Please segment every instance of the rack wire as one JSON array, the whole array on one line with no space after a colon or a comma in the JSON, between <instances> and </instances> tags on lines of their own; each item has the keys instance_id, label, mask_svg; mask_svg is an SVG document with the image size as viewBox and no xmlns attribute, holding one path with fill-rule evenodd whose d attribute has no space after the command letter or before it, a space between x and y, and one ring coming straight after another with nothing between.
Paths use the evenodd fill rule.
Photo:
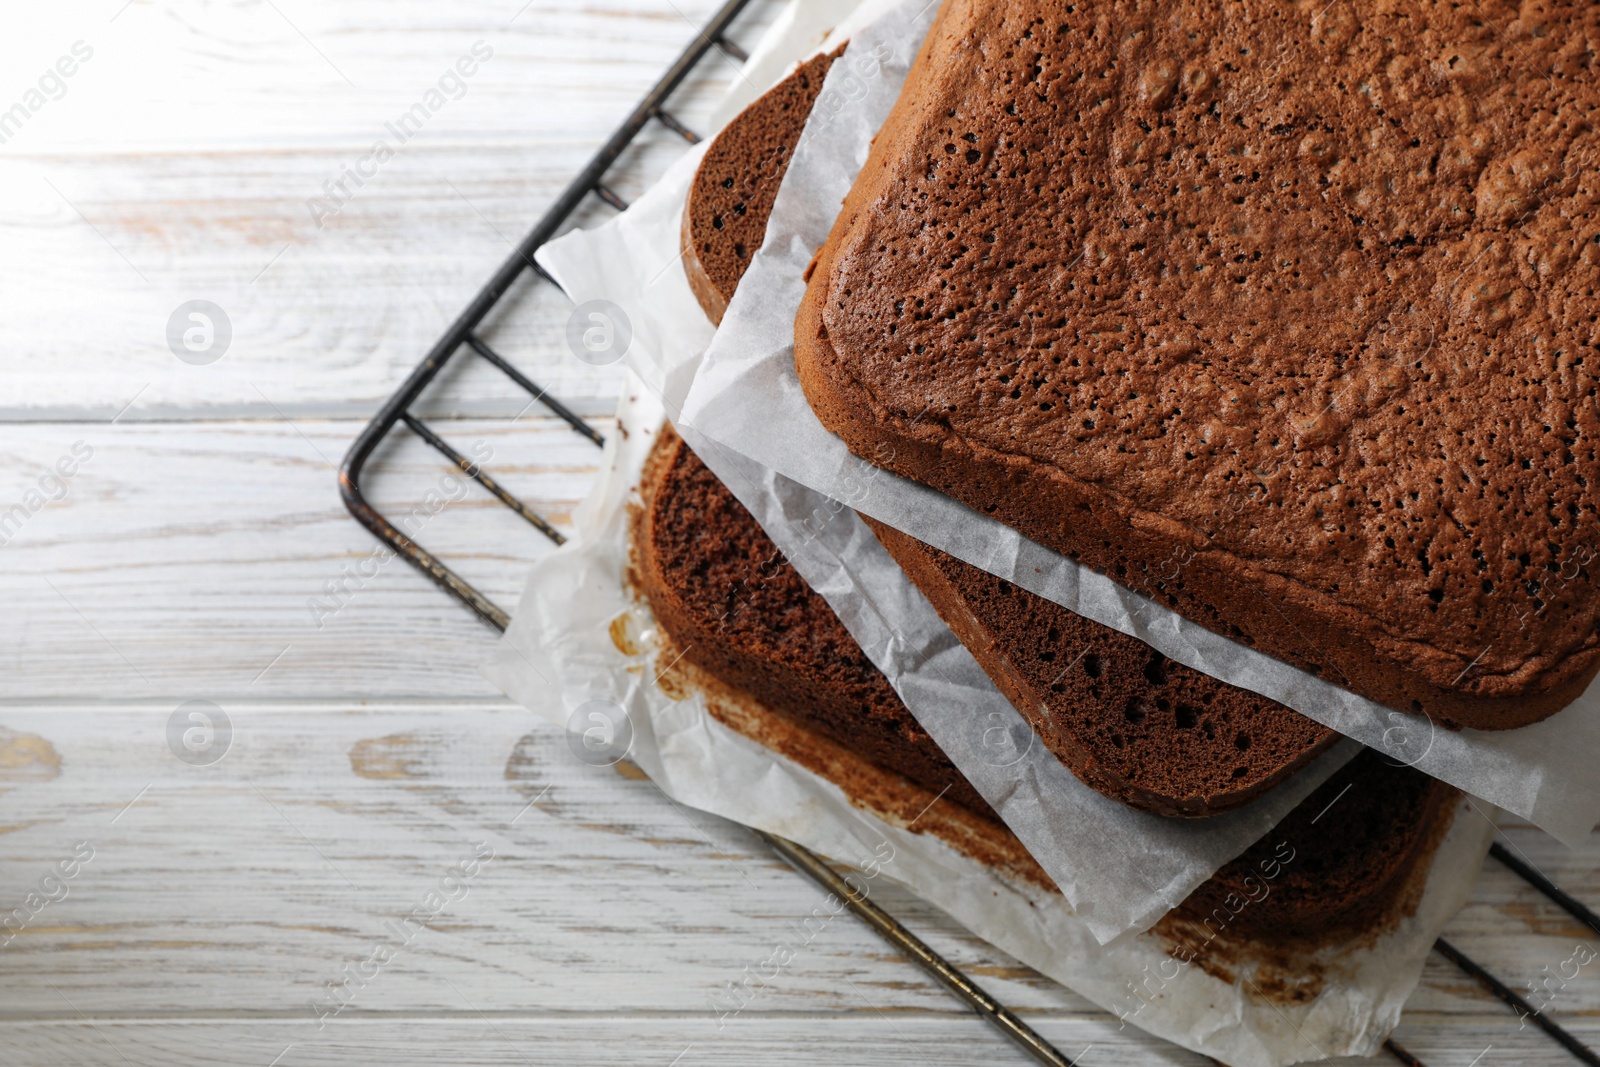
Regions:
<instances>
[{"instance_id":1,"label":"rack wire","mask_svg":"<svg viewBox=\"0 0 1600 1067\"><path fill-rule=\"evenodd\" d=\"M500 371L533 399L598 447L605 443L602 433L510 363L479 334L479 328L526 270L550 281L533 256L591 196L620 212L629 204L604 182L621 155L653 121L692 146L701 138L665 108L670 97L713 50L742 63L749 55L725 34L752 0L727 0L566 188L353 442L338 471L341 497L352 516L379 539L497 631L505 632L511 615L397 527L367 499L361 486L369 461L380 444L401 424L553 543L565 542L562 532L451 445L411 410L448 363L467 352ZM757 836L795 868L844 901L851 911L997 1028L1037 1062L1063 1067L1076 1064L842 877L819 856L796 843L756 830ZM1434 948L1520 1017L1529 1020L1580 1062L1600 1067L1600 1056L1470 957L1440 937ZM1489 854L1572 917L1600 936L1600 916L1551 882L1531 864L1496 841ZM1421 1060L1391 1039L1383 1047L1407 1067L1425 1067Z\"/></svg>"}]
</instances>

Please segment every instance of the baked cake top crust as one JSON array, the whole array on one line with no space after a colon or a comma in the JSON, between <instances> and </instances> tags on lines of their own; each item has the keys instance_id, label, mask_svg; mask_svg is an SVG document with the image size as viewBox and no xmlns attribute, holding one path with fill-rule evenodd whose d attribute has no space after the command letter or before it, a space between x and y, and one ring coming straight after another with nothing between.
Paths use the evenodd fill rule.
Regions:
<instances>
[{"instance_id":1,"label":"baked cake top crust","mask_svg":"<svg viewBox=\"0 0 1600 1067\"><path fill-rule=\"evenodd\" d=\"M1334 732L1264 697L1236 688L1169 661L1139 641L1089 621L998 578L869 521L870 525L1052 752L1089 786L1136 808L1170 816L1208 816L1240 807L1279 783L1337 740ZM685 272L716 289L695 292L708 316L715 317L732 296L748 263L747 251L736 247L742 230L763 235L775 191L788 165L787 148L796 142L831 56L814 57L748 107L714 142L694 178L685 210ZM740 559L754 532L774 560L777 551L712 475L679 444L679 457L662 477L661 508L698 501L694 521L672 538L724 537L716 561L697 556L693 580L668 570L678 547L660 547L662 577L684 598L715 592L736 599L743 587L724 559ZM878 688L859 687L864 706L899 704L874 670ZM774 567L768 560L743 577L744 586L762 585ZM824 603L785 567L785 581L808 594L811 616ZM708 230L702 219L712 210L739 221ZM829 640L836 643L843 629L824 606ZM727 605L702 605L691 613L702 618L725 611ZM759 636L769 616L758 613L745 618ZM803 649L797 644L781 651L799 663ZM729 204L759 187L763 195L737 200L737 213ZM791 608L762 605L773 618ZM719 493L728 498L714 508L708 503Z\"/></svg>"},{"instance_id":2,"label":"baked cake top crust","mask_svg":"<svg viewBox=\"0 0 1600 1067\"><path fill-rule=\"evenodd\" d=\"M1257 583L1272 578L1329 624L1348 629L1436 685L1499 698L1550 691L1594 670L1599 605L1585 545L1598 540L1600 333L1600 149L1588 118L1600 97L1595 67L1600 10L1581 3L1198 2L949 0L813 277L826 342L884 420L915 420L971 447L1081 484L1148 527Z\"/></svg>"}]
</instances>

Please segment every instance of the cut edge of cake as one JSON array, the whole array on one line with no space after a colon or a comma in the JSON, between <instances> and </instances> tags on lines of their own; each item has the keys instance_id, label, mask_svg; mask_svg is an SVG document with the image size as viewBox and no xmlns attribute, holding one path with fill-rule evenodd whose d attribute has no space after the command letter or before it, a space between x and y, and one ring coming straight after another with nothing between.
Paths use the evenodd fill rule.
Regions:
<instances>
[{"instance_id":1,"label":"cut edge of cake","mask_svg":"<svg viewBox=\"0 0 1600 1067\"><path fill-rule=\"evenodd\" d=\"M719 325L739 281L764 238L767 220L789 161L829 69L847 46L841 45L831 52L814 54L733 118L711 143L698 166L685 205L680 230L682 258L691 290L713 325ZM757 173L750 173L753 154Z\"/></svg>"},{"instance_id":2,"label":"cut edge of cake","mask_svg":"<svg viewBox=\"0 0 1600 1067\"><path fill-rule=\"evenodd\" d=\"M1195 818L1217 815L1244 806L1287 780L1342 739L1340 734L1267 699L1210 679L1218 688L1252 698L1255 730L1237 735L1246 750L1261 726L1283 733L1285 725L1299 727L1306 736L1297 754L1278 761L1270 772L1255 775L1237 774L1246 767L1237 763L1229 769L1242 784L1236 785L1221 774L1208 774L1192 765L1184 777L1197 784L1181 794L1175 789L1162 792L1111 766L1107 746L1090 744L1069 724L1074 708L1060 709L1065 697L1041 690L1015 660L1024 651L996 637L993 613L973 604L946 569L951 567L997 583L1004 582L864 515L869 528L1045 745L1083 783L1136 809L1170 817ZM1192 706L1158 707L1153 693L1140 698L1139 717L1187 713L1191 731L1206 729L1212 709L1196 700ZM1135 644L1137 640L1083 619L1118 644ZM1056 606L1012 585L1012 597L1038 599L1047 610ZM1246 759L1247 751L1227 752L1227 737L1219 747L1227 758ZM1197 671L1175 664L1165 664L1162 674ZM1066 649L1061 676L1075 667L1070 649ZM1151 752L1143 764L1173 756L1170 751ZM1117 714L1119 710L1102 701L1101 716ZM1210 792L1198 784L1211 779Z\"/></svg>"},{"instance_id":3,"label":"cut edge of cake","mask_svg":"<svg viewBox=\"0 0 1600 1067\"><path fill-rule=\"evenodd\" d=\"M878 754L880 764L894 759L896 773L979 814L994 818L991 807L916 721L887 680L870 662L825 601L805 584L745 508L670 427L665 427L652 448L640 488L641 502L634 529L630 579L643 592L657 620L689 660L815 732ZM745 621L769 600L782 603L791 616L782 631L768 626L763 617L746 626ZM739 584L718 589L715 552L722 552L730 567L746 573ZM859 665L828 661L830 647L855 649ZM800 649L784 645L795 632L816 639ZM697 510L691 530L678 508ZM685 496L703 489L708 496L697 501Z\"/></svg>"},{"instance_id":4,"label":"cut edge of cake","mask_svg":"<svg viewBox=\"0 0 1600 1067\"><path fill-rule=\"evenodd\" d=\"M1337 734L1263 697L1247 694L1254 700L1278 709L1321 738L1285 760L1267 775L1252 774L1243 786L1213 784L1205 791L1193 787L1180 794L1155 791L1109 769L1111 750L1079 739L1050 713L1049 701L1030 691L980 621L968 610L950 610L957 605L932 566L917 567L914 561L937 551L903 537L892 545L879 525L870 522L900 563L1048 748L1087 786L1137 809L1175 817L1207 817L1242 807L1292 775L1337 741ZM738 217L751 232L762 230L789 158L781 153L781 165L762 173L759 195L738 199L755 186L736 173L744 137L755 136L769 155L776 144L792 146L799 138L807 114L795 102L812 100L837 52L814 56L744 110L716 138L698 168L685 205L682 226L685 270L705 313L717 324L750 258L745 255L731 257L716 246L731 239L726 230L705 230L704 220L748 202L756 206ZM703 246L717 269L708 274L696 252ZM1208 777L1197 768L1188 777L1191 782ZM1085 618L1081 624L1097 631L1106 628ZM1107 638L1133 642L1109 630ZM735 199L724 203L725 187ZM703 222L698 228L691 221L698 216Z\"/></svg>"},{"instance_id":5,"label":"cut edge of cake","mask_svg":"<svg viewBox=\"0 0 1600 1067\"><path fill-rule=\"evenodd\" d=\"M1293 961L1320 959L1327 951L1362 950L1416 910L1438 845L1450 827L1459 790L1369 751L1358 756L1297 805L1275 828L1204 882L1150 930L1175 955L1228 982L1238 968L1269 966L1288 973L1304 970ZM1001 820L951 799L948 788L936 792L901 771L863 757L849 742L773 706L691 654L683 638L659 612L664 587L648 580L642 562L649 510L637 506L631 523L630 584L660 628L655 670L656 684L674 700L699 695L717 721L839 788L854 806L892 825L938 837L946 845L1012 880L1049 891L1055 885ZM1354 853L1342 842L1331 859L1316 860L1316 851L1335 835L1341 820L1374 821ZM670 456L674 433L665 426L639 487L644 498ZM1316 993L1316 985L1302 982L1260 994L1264 1000L1291 1000ZM1339 807L1346 801L1371 809L1352 813Z\"/></svg>"}]
</instances>

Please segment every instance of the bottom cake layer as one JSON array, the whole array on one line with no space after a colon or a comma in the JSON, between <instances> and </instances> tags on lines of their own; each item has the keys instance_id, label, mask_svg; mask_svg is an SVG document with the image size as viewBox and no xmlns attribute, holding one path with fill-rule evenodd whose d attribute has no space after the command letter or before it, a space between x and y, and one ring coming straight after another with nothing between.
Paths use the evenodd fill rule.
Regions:
<instances>
[{"instance_id":1,"label":"bottom cake layer","mask_svg":"<svg viewBox=\"0 0 1600 1067\"><path fill-rule=\"evenodd\" d=\"M994 812L914 718L827 604L786 561L747 510L673 431L664 430L654 449L641 486L643 505L637 520L633 554L634 583L643 590L658 621L687 659L772 708L858 753L880 768L889 769L992 820Z\"/></svg>"},{"instance_id":2,"label":"bottom cake layer","mask_svg":"<svg viewBox=\"0 0 1600 1067\"><path fill-rule=\"evenodd\" d=\"M667 638L662 681L707 693L712 713L728 725L833 782L864 807L914 830L925 812L936 812L926 825L968 854L1039 885L1050 880L908 711L823 600L802 581L748 512L669 428L656 443L641 486L643 502L634 522L633 579ZM1453 817L1458 790L1367 749L1331 777L1269 833L1193 892L1155 931L1180 953L1219 970L1240 951L1258 955L1263 947L1376 936L1415 906L1423 871ZM964 811L952 813L940 800L952 801Z\"/></svg>"}]
</instances>

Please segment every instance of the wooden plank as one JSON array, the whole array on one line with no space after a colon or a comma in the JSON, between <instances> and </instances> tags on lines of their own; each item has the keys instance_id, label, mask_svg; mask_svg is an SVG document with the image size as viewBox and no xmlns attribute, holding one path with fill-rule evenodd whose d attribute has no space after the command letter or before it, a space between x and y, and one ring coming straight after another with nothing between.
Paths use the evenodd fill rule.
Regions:
<instances>
[{"instance_id":1,"label":"wooden plank","mask_svg":"<svg viewBox=\"0 0 1600 1067\"><path fill-rule=\"evenodd\" d=\"M247 1011L310 1019L336 1003L326 989L387 943L396 955L351 992L352 1011L458 1012L461 992L482 1010L500 1012L676 1012L711 1018L715 994L769 957L778 939L822 902L823 894L736 825L673 805L631 768L591 768L574 759L563 735L532 724L522 709L474 704L371 707L221 703L232 729L225 756L208 766L189 765L171 752L167 730L175 702L114 708L61 706L0 710L0 812L0 914L18 906L83 841L93 853L66 882L66 896L42 908L0 952L0 1015L9 1018L57 1017L66 998L88 1014L147 1017ZM957 1003L855 920L832 918L751 1007L766 1011L857 1011L862 992L886 1010L960 1011ZM897 887L879 883L876 898L1007 1000L1037 1010L1091 1011L1083 1001L979 941ZM432 913L428 894L441 888L457 896ZM462 875L458 865L493 850L474 873ZM426 928L403 925L421 908Z\"/></svg>"},{"instance_id":2,"label":"wooden plank","mask_svg":"<svg viewBox=\"0 0 1600 1067\"><path fill-rule=\"evenodd\" d=\"M600 1014L533 1020L517 1018L369 1019L332 1026L322 1033L281 1021L214 1020L133 1024L117 1022L0 1024L0 1035L17 1065L73 1063L93 1067L125 1067L132 1063L253 1064L295 1067L372 1062L391 1064L574 1065L654 1064L678 1067L761 1064L940 1065L993 1064L997 1067L1033 1063L977 1019L900 1013L878 1015L864 1010L859 1014L827 1018L744 1019L720 1033L701 1019ZM1117 1034L1114 1027L1072 1019L1030 1018L1045 1034L1076 1054L1091 1047L1083 1067L1195 1067L1209 1061L1154 1042Z\"/></svg>"},{"instance_id":3,"label":"wooden plank","mask_svg":"<svg viewBox=\"0 0 1600 1067\"><path fill-rule=\"evenodd\" d=\"M913 1013L859 1014L824 1019L755 1017L711 1035L699 1019L598 1014L541 1019L462 1014L445 1018L413 1019L371 1018L335 1024L320 1034L305 1026L273 1020L207 1019L137 1023L125 1021L0 1023L11 1064L51 1066L68 1061L86 1067L126 1067L126 1063L251 1064L302 1067L368 1062L392 1064L573 1065L656 1064L675 1067L761 1064L939 1065L1032 1064L976 1020ZM1528 1067L1567 1067L1573 1058L1549 1041L1524 1034L1508 1036L1496 1019L1474 1019L1406 1028L1406 1047L1434 1067L1466 1067L1482 1053L1481 1065L1514 1063ZM1198 1067L1211 1061L1082 1019L1030 1015L1027 1021L1085 1067ZM1345 1067L1398 1062L1382 1054L1375 1060L1344 1058L1320 1061ZM1600 1037L1592 1026L1580 1031L1592 1042Z\"/></svg>"},{"instance_id":4,"label":"wooden plank","mask_svg":"<svg viewBox=\"0 0 1600 1067\"><path fill-rule=\"evenodd\" d=\"M53 99L0 147L0 306L11 342L0 356L7 387L0 418L110 417L135 399L127 419L195 414L351 416L371 412L415 364L527 229L716 9L714 0L628 0L599 8L536 0L524 6L475 0L443 9L419 0L346 0L335 5L286 0L279 4L133 4L110 24L83 4L29 16L6 48L16 70L44 69L81 38L94 53ZM546 290L497 324L495 341L560 394L592 411L606 408L617 386L616 368L591 368L570 356L559 333L569 308L561 294ZM167 345L167 321L180 304L199 297L220 305L233 326L232 344L218 363L196 368L178 360ZM499 374L465 375L450 382L435 410L495 415L515 413L523 399ZM634 197L686 146L677 136L653 124L645 148L626 157L613 185ZM737 68L719 53L671 103L691 126L701 122ZM387 129L465 55L476 68L404 144ZM735 33L753 41L774 0L759 0ZM345 184L338 212L325 188L358 164L373 177ZM387 138L394 157L362 164L377 140Z\"/></svg>"},{"instance_id":5,"label":"wooden plank","mask_svg":"<svg viewBox=\"0 0 1600 1067\"><path fill-rule=\"evenodd\" d=\"M590 768L571 758L563 738L509 706L432 704L367 707L224 703L233 731L227 756L207 767L182 764L167 745L171 706L5 708L0 714L0 906L20 904L53 867L88 840L94 854L0 954L6 1033L28 1035L41 1057L68 1047L98 1063L78 1010L96 1022L149 1021L117 1032L177 1049L198 1039L188 1020L229 1027L268 1018L283 1045L306 1038L305 1063L383 1028L411 1020L479 1031L466 1044L493 1063L498 1052L476 1013L525 1029L546 1062L560 1062L583 1028L611 1027L642 1048L668 1032L691 1044L704 1034L710 1060L782 1045L790 1021L819 1040L886 1017L941 1036L936 1052L855 1030L872 1050L849 1062L964 1062L992 1038L944 993L852 919L834 920L730 1027L718 1028L713 995L767 955L787 924L809 913L821 895L738 826L675 806L629 769ZM1104 1048L1107 1065L1150 1051L1080 998L1020 966L891 883L876 883L874 897L1009 1004ZM1446 936L1507 978L1562 961L1579 933L1521 882L1493 868ZM1548 1062L1546 1044L1441 960L1433 960L1401 1036L1409 1045L1476 1054L1492 1042L1519 1062ZM494 852L403 945L393 932L483 840ZM320 1033L316 1005L334 1005L326 989L385 942L401 945ZM1586 972L1551 1004L1555 1018L1600 1028L1600 988ZM1540 865L1561 864L1560 845L1532 838L1517 843ZM1594 871L1594 847L1578 858Z\"/></svg>"},{"instance_id":6,"label":"wooden plank","mask_svg":"<svg viewBox=\"0 0 1600 1067\"><path fill-rule=\"evenodd\" d=\"M0 587L14 622L0 636L1 700L164 698L497 697L476 670L495 633L400 560L374 557L378 542L351 519L339 500L334 468L360 423L273 420L189 424L85 423L0 426L0 536L7 536ZM402 428L380 453L369 488L370 498L508 608L517 602L528 563L552 549L551 543L476 485L464 484L444 460ZM442 422L437 430L464 452L489 456L486 467L531 505L563 526L592 479L600 450L554 419L526 417L520 420ZM76 447L93 453L66 483L63 500L45 501L60 490L52 472ZM448 501L437 513L422 505L432 491Z\"/></svg>"},{"instance_id":7,"label":"wooden plank","mask_svg":"<svg viewBox=\"0 0 1600 1067\"><path fill-rule=\"evenodd\" d=\"M503 1065L642 1063L676 1067L729 1064L969 1065L975 1063L1006 1065L1032 1064L976 1020L910 1013L863 1014L825 1019L752 1017L709 1037L699 1020L602 1014L534 1020L496 1016L417 1019L372 1018L340 1023L320 1034L295 1024L265 1020L209 1019L176 1022L0 1023L12 1062L19 1065L73 1063L93 1067L126 1067L126 1063L269 1064L279 1055L278 1067L349 1063ZM1565 1067L1575 1061L1551 1042L1527 1033L1508 1035L1496 1019L1473 1019L1405 1028L1406 1048L1434 1067L1467 1067L1477 1055L1480 1064L1513 1063L1530 1067ZM1196 1067L1211 1061L1087 1020L1031 1015L1026 1020L1085 1067ZM1320 1062L1350 1067L1363 1064L1393 1065L1398 1061L1382 1054L1375 1060L1340 1058ZM1580 1031L1592 1044L1600 1035L1589 1025Z\"/></svg>"},{"instance_id":8,"label":"wooden plank","mask_svg":"<svg viewBox=\"0 0 1600 1067\"><path fill-rule=\"evenodd\" d=\"M734 826L672 809L651 787L573 764L558 739L503 705L437 703L454 695L492 695L469 668L490 634L407 569L391 564L320 631L313 629L301 591L371 548L337 503L327 463L355 433L352 422L6 426L0 439L17 501L80 439L96 450L69 482L66 497L33 513L5 548L7 601L21 608L5 659L10 702L0 718L17 751L47 755L15 761L4 805L0 889L17 899L80 839L107 842L94 858L104 882L86 882L0 956L0 981L15 1012L56 1012L54 985L90 1012L136 1017L236 1010L307 1011L313 993L370 950L377 932L454 862L468 839L506 839L502 881L473 886L475 915L430 931L371 993L375 1008L400 1013L448 1011L442 977L490 1009L704 1012L711 992L770 951L774 926L807 911L815 893ZM1585 932L1494 865L1448 936L1519 987L1561 963ZM797 968L762 1011L854 1012L852 982L895 1011L949 1011L945 996L853 922ZM439 429L467 450L480 441L496 450L492 466L528 499L562 517L590 478L597 452L552 420L441 422ZM423 539L457 553L498 595L511 596L528 560L548 549L497 505L457 503L428 520ZM1038 1012L1089 1012L1085 1003L995 953L907 894L885 885L883 900L1007 1001ZM215 699L236 719L239 750L213 769L181 766L166 750L165 723L178 702ZM372 491L388 506L417 501L438 484L444 465L415 442L401 436ZM1412 1020L1495 1017L1497 1007L1445 962L1434 960ZM1507 835L1542 869L1585 899L1600 899L1595 850L1571 853L1524 826ZM373 700L387 692L421 702L371 710L348 702L283 708L261 701L343 692ZM1558 1018L1585 1018L1600 1009L1587 973L1551 1005ZM305 630L309 644L251 684L261 664ZM117 694L149 695L135 708L74 705ZM552 787L509 834L506 811ZM146 687L127 661L152 675Z\"/></svg>"}]
</instances>

